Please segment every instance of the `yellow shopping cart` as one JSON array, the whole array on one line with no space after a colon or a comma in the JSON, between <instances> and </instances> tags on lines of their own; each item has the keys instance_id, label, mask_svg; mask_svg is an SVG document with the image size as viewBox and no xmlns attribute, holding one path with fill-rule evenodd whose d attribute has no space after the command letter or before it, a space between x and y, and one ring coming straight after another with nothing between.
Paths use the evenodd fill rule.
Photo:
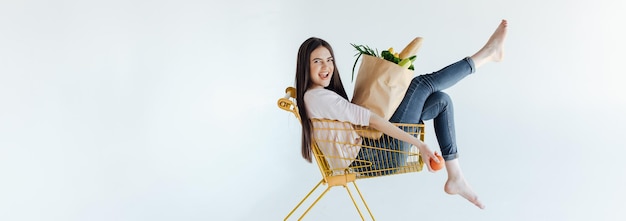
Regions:
<instances>
[{"instance_id":1,"label":"yellow shopping cart","mask_svg":"<svg viewBox=\"0 0 626 221\"><path fill-rule=\"evenodd\" d=\"M356 180L387 176L422 171L424 164L416 148L395 138L384 135L380 136L380 132L367 127L359 127L346 122L324 119L310 119L313 126L312 144L311 146L313 155L322 175L322 179L295 207L285 218L286 221L322 183L328 186L304 212L298 220L302 219L311 209L332 187L341 186L345 188L362 220L365 219L347 184L352 183L371 218L376 220L356 184ZM296 89L289 86L286 90L286 95L278 100L278 107L294 114L301 121L295 101ZM424 124L407 124L393 123L398 127L424 141Z\"/></svg>"}]
</instances>

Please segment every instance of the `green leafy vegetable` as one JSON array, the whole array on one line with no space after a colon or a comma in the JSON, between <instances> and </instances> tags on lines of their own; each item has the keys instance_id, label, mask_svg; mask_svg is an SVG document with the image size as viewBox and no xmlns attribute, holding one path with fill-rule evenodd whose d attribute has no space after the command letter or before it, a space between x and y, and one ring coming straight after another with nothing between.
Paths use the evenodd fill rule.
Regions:
<instances>
[{"instance_id":1,"label":"green leafy vegetable","mask_svg":"<svg viewBox=\"0 0 626 221\"><path fill-rule=\"evenodd\" d=\"M353 66L352 71L352 81L354 81L354 72L357 64L360 57L364 54L376 57L379 57L391 62L398 64L403 60L399 58L398 53L393 53L393 48L388 49L390 50L385 50L380 53L380 57L378 54L378 50L372 50L369 46L365 45L357 45L350 43L358 52L354 55L357 57ZM412 55L414 56L409 57L410 65L408 68L410 70L414 70L413 62L416 60L416 55ZM401 66L405 66L409 61L405 61Z\"/></svg>"}]
</instances>

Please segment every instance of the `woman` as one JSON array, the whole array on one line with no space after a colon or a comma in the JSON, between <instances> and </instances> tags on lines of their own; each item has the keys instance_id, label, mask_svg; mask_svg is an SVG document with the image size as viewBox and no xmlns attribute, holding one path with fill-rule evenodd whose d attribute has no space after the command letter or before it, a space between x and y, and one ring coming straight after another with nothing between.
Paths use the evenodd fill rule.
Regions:
<instances>
[{"instance_id":1,"label":"woman","mask_svg":"<svg viewBox=\"0 0 626 221\"><path fill-rule=\"evenodd\" d=\"M433 73L414 77L401 103L388 122L384 119L363 107L350 103L335 65L333 49L326 41L318 38L309 38L299 47L296 75L297 101L302 122L302 156L311 163L311 151L310 147L312 127L310 119L315 118L330 119L349 122L356 125L368 126L378 130L385 134L416 146L419 150L424 162L430 162L431 157L435 162L439 162L429 147L418 139L398 128L389 122L412 123L417 123L427 120L434 119L435 132L443 156L448 177L443 190L449 194L458 194L483 210L484 206L466 181L459 165L455 137L453 112L451 100L442 90L450 87L465 77L475 72L476 69L487 63L500 61L503 57L503 43L506 36L507 20L502 20L500 24L484 46L474 54ZM429 171L434 172L430 164L426 163Z\"/></svg>"}]
</instances>

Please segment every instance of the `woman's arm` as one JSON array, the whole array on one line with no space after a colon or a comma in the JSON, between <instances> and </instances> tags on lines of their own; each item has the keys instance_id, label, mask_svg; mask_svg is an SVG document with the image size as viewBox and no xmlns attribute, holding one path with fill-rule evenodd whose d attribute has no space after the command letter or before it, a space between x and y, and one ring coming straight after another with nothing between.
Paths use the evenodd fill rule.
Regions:
<instances>
[{"instance_id":1,"label":"woman's arm","mask_svg":"<svg viewBox=\"0 0 626 221\"><path fill-rule=\"evenodd\" d=\"M429 149L427 145L417 138L399 128L371 111L369 122L369 126L386 134L397 139L410 143L418 148L423 160L427 166L427 167L430 172L434 172L430 165L430 159L432 159L439 164L439 160L434 156L433 152Z\"/></svg>"}]
</instances>

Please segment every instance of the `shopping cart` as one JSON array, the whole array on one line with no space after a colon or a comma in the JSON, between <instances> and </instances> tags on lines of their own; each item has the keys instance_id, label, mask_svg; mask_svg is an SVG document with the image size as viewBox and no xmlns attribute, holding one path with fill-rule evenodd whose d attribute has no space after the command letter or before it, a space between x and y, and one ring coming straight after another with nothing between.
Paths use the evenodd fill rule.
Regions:
<instances>
[{"instance_id":1,"label":"shopping cart","mask_svg":"<svg viewBox=\"0 0 626 221\"><path fill-rule=\"evenodd\" d=\"M417 148L407 143L385 135L371 128L352 125L351 123L325 119L310 119L313 126L311 150L322 176L321 180L295 207L285 218L286 221L322 183L328 186L304 212L298 220L302 219L311 209L332 187L341 186L345 188L362 220L365 219L347 184L352 183L371 218L375 220L373 215L356 183L356 180L374 178L422 171L424 164ZM296 94L296 89L289 86L286 90L286 95L278 100L278 107L294 114L298 120L301 120L295 100ZM398 127L423 141L424 137L424 124L409 124L393 123Z\"/></svg>"}]
</instances>

